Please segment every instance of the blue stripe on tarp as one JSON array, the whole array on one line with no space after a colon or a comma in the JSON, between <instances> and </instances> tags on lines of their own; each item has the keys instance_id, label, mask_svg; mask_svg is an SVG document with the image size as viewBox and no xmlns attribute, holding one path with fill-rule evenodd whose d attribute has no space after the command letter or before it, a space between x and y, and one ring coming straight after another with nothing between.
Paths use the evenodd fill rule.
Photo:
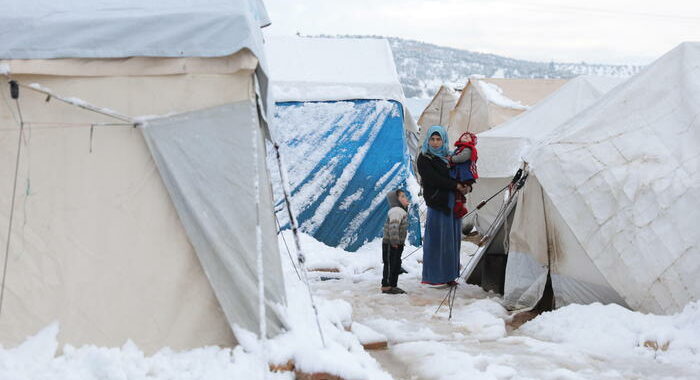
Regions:
<instances>
[{"instance_id":1,"label":"blue stripe on tarp","mask_svg":"<svg viewBox=\"0 0 700 380\"><path fill-rule=\"evenodd\" d=\"M384 195L390 190L399 188L406 189L406 180L410 171L410 157L405 143L402 106L397 101L351 100L352 107L339 115L336 102L289 102L277 103L275 124L277 129L285 128L284 139L278 143L283 147L293 148L301 144L308 144L309 130L314 131L313 138L317 144L332 144L332 149L307 173L296 173L291 180L293 202L303 188L315 180L318 173L332 167L330 178L319 184L312 200L308 201L300 208L296 202L300 228L327 245L341 247L349 251L355 251L367 242L382 236L384 224L389 207ZM338 194L333 190L344 170L364 148L368 149L366 154L347 181L347 186ZM409 242L414 245L420 245L420 226L417 208L411 208L409 222ZM285 125L285 112L294 112L297 119L313 125ZM314 119L319 117L319 105L323 108L323 104L328 104L328 119L318 122L318 129L314 125ZM322 222L314 224L310 222L326 201L332 201L332 206L321 212ZM289 166L296 166L294 160L306 160L308 157L291 157L288 153L285 157ZM309 106L309 118L299 117L299 111L304 115L306 105L313 103L313 112Z\"/></svg>"}]
</instances>

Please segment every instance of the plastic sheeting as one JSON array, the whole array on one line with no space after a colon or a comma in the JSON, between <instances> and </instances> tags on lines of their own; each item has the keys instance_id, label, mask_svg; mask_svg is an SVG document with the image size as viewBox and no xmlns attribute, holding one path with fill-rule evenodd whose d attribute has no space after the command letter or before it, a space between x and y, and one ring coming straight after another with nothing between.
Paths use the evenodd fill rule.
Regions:
<instances>
[{"instance_id":1,"label":"plastic sheeting","mask_svg":"<svg viewBox=\"0 0 700 380\"><path fill-rule=\"evenodd\" d=\"M354 252L366 242L382 236L382 229L389 208L385 198L386 192L392 189L407 188L407 179L410 174L410 160L404 138L402 108L397 101L356 100L337 102L296 102L278 103L273 122L286 163L292 188L292 202L297 214L301 229L330 246L338 246ZM410 215L409 240L416 245L420 243L420 229L417 210L412 209ZM286 223L283 213L279 213L282 225Z\"/></svg>"},{"instance_id":2,"label":"plastic sheeting","mask_svg":"<svg viewBox=\"0 0 700 380\"><path fill-rule=\"evenodd\" d=\"M1 8L0 21L0 59L109 58L141 56L177 57L190 56L208 57L229 55L245 48L251 49L258 58L264 55L260 27L270 23L263 4L258 0L199 0L195 1L167 0L148 1L130 0L77 0L65 1L26 0Z\"/></svg>"},{"instance_id":3,"label":"plastic sheeting","mask_svg":"<svg viewBox=\"0 0 700 380\"><path fill-rule=\"evenodd\" d=\"M268 96L268 79L261 27L270 23L262 0L163 0L151 1L129 0L73 0L69 1L25 0L3 7L0 17L0 59L15 60L30 59L159 57L221 57L231 55L244 49L250 50L260 63L256 70L262 102L267 113L273 103Z\"/></svg>"},{"instance_id":4,"label":"plastic sheeting","mask_svg":"<svg viewBox=\"0 0 700 380\"><path fill-rule=\"evenodd\" d=\"M256 214L262 233L262 248L268 334L274 334L283 327L275 304L283 304L286 298L277 243L271 189L265 161L266 157L262 131L258 132L257 153L254 149L252 132L257 125L257 109L249 100L149 121L142 130L160 173L185 229L231 326L239 325L251 331L259 332L259 311L256 236ZM260 203L256 210L255 178L260 184Z\"/></svg>"},{"instance_id":5,"label":"plastic sheeting","mask_svg":"<svg viewBox=\"0 0 700 380\"><path fill-rule=\"evenodd\" d=\"M686 303L700 299L700 282L696 279L700 264L700 230L693 210L700 208L700 158L697 147L700 141L700 43L684 43L660 58L637 75L608 93L592 106L562 126L541 146L526 157L531 163L533 172L561 218L560 223L570 229L570 237L580 245L579 253L566 251L567 255L585 255L631 308L645 312L671 313L680 311Z\"/></svg>"}]
</instances>

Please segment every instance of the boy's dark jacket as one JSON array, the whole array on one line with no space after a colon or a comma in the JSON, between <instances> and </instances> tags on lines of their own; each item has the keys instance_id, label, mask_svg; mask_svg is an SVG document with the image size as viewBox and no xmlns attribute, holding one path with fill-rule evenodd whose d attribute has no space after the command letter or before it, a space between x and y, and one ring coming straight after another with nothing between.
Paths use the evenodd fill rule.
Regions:
<instances>
[{"instance_id":1,"label":"boy's dark jacket","mask_svg":"<svg viewBox=\"0 0 700 380\"><path fill-rule=\"evenodd\" d=\"M457 183L454 179L450 178L449 169L446 162L431 154L420 153L418 157L417 162L417 166L418 172L421 178L421 184L423 188L423 196L427 206L449 213L451 212L448 202L449 192L457 190Z\"/></svg>"}]
</instances>

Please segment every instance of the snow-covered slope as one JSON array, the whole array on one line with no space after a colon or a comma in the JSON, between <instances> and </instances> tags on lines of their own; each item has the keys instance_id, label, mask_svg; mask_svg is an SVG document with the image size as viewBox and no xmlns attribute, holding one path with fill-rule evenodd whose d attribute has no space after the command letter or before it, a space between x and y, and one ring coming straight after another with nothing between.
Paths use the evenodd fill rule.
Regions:
<instances>
[{"instance_id":1,"label":"snow-covered slope","mask_svg":"<svg viewBox=\"0 0 700 380\"><path fill-rule=\"evenodd\" d=\"M478 75L490 78L561 78L566 79L581 75L591 75L617 77L629 77L639 72L643 66L627 65L611 65L588 63L535 62L510 58L492 54L487 54L435 45L418 41L390 37L368 36L351 36L355 38L387 38L392 50L397 70L407 98L431 98L443 83L461 87L469 76ZM349 36L324 36L331 38L343 38Z\"/></svg>"}]
</instances>

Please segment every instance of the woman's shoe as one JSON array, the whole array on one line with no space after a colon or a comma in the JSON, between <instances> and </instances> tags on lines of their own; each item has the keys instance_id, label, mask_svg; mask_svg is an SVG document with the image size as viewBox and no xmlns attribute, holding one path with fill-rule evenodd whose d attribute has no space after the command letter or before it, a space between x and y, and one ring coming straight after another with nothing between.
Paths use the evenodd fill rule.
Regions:
<instances>
[{"instance_id":1,"label":"woman's shoe","mask_svg":"<svg viewBox=\"0 0 700 380\"><path fill-rule=\"evenodd\" d=\"M422 281L421 284L427 285L432 288L439 289L445 288L448 287L448 284L444 283L433 283Z\"/></svg>"}]
</instances>

